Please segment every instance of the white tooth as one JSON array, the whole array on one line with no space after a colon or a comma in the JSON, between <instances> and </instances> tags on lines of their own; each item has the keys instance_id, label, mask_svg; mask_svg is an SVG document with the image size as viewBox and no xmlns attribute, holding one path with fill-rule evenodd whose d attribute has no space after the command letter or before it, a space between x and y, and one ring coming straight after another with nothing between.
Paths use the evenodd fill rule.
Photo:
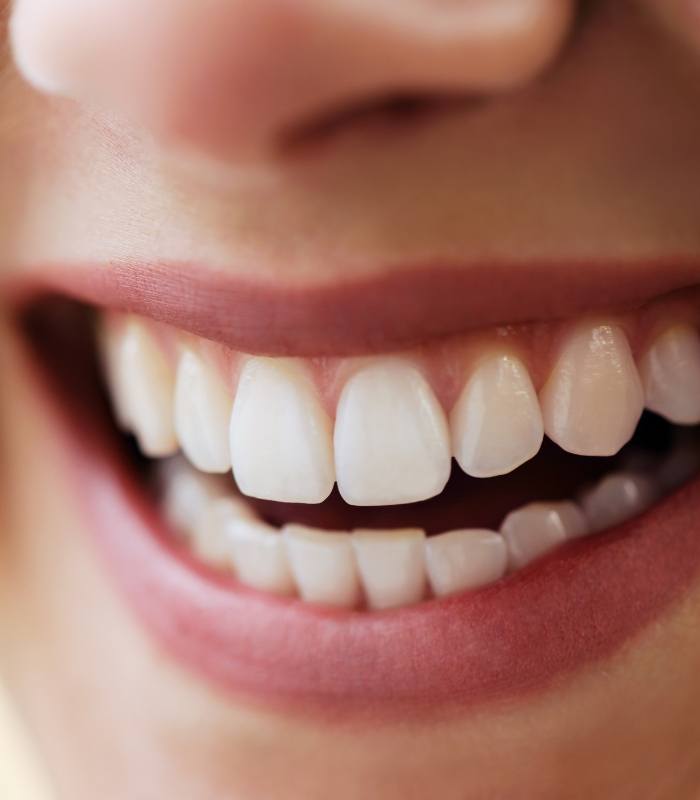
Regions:
<instances>
[{"instance_id":1,"label":"white tooth","mask_svg":"<svg viewBox=\"0 0 700 800\"><path fill-rule=\"evenodd\" d=\"M694 425L700 422L700 337L694 329L685 325L679 325L668 330L657 338L641 360L640 369L645 390L646 407L677 424Z\"/></svg>"},{"instance_id":2,"label":"white tooth","mask_svg":"<svg viewBox=\"0 0 700 800\"><path fill-rule=\"evenodd\" d=\"M524 566L568 540L588 534L588 524L580 508L574 502L565 502L533 503L512 512L505 519L501 527L501 535L505 538L508 549L510 568L516 569Z\"/></svg>"},{"instance_id":3,"label":"white tooth","mask_svg":"<svg viewBox=\"0 0 700 800\"><path fill-rule=\"evenodd\" d=\"M564 449L578 455L601 456L614 455L632 436L643 410L644 401L641 383L625 333L619 326L612 324L581 325L567 339L540 397L546 434Z\"/></svg>"},{"instance_id":4,"label":"white tooth","mask_svg":"<svg viewBox=\"0 0 700 800\"><path fill-rule=\"evenodd\" d=\"M227 472L231 466L228 432L233 399L215 370L198 355L190 351L185 351L180 359L177 371L174 401L174 424L181 447L191 462L199 469L206 472Z\"/></svg>"},{"instance_id":5,"label":"white tooth","mask_svg":"<svg viewBox=\"0 0 700 800\"><path fill-rule=\"evenodd\" d=\"M127 399L125 395L127 387L127 382L119 379L121 336L117 329L102 318L98 327L98 347L106 382L109 390L111 405L117 421L120 427L125 430L130 429L130 422L128 416Z\"/></svg>"},{"instance_id":6,"label":"white tooth","mask_svg":"<svg viewBox=\"0 0 700 800\"><path fill-rule=\"evenodd\" d=\"M178 450L173 419L173 405L174 373L161 349L143 324L132 317L116 335L116 341L110 349L114 360L109 372L115 393L115 404L120 417L134 433L144 454L153 457L170 455Z\"/></svg>"},{"instance_id":7,"label":"white tooth","mask_svg":"<svg viewBox=\"0 0 700 800\"><path fill-rule=\"evenodd\" d=\"M218 498L226 496L227 492L226 488L220 480L196 471L181 457L174 457L159 463L158 482L161 487L161 504L165 517L174 530L185 535L191 533L197 521L208 505Z\"/></svg>"},{"instance_id":8,"label":"white tooth","mask_svg":"<svg viewBox=\"0 0 700 800\"><path fill-rule=\"evenodd\" d=\"M319 503L326 499L332 490L335 477L333 462L331 421L321 405L312 383L298 362L288 359L256 358L248 359L241 375L231 418L230 437L231 456L235 478L240 489L246 495L276 501L307 503Z\"/></svg>"},{"instance_id":9,"label":"white tooth","mask_svg":"<svg viewBox=\"0 0 700 800\"><path fill-rule=\"evenodd\" d=\"M480 587L496 581L504 575L508 561L507 547L503 537L492 531L475 529L473 530L456 530L427 538L426 543L426 565L430 584L435 595L442 596Z\"/></svg>"},{"instance_id":10,"label":"white tooth","mask_svg":"<svg viewBox=\"0 0 700 800\"><path fill-rule=\"evenodd\" d=\"M441 493L449 477L451 464L449 433L444 413L429 385L418 369L406 361L394 358L385 358L363 367L351 377L344 387L337 408L335 431L335 451L338 488L345 501L351 504L368 506L402 504L426 499Z\"/></svg>"},{"instance_id":11,"label":"white tooth","mask_svg":"<svg viewBox=\"0 0 700 800\"><path fill-rule=\"evenodd\" d=\"M527 368L517 356L507 353L493 353L481 360L467 382L451 414L450 421L454 454L459 464L466 473L475 477L486 478L508 473L533 457L540 449L544 433L542 417L536 393Z\"/></svg>"},{"instance_id":12,"label":"white tooth","mask_svg":"<svg viewBox=\"0 0 700 800\"><path fill-rule=\"evenodd\" d=\"M287 596L296 594L296 589L287 554L284 539L279 531L262 522L245 520L235 520L226 527L230 537L234 563L239 581L246 585L259 590Z\"/></svg>"},{"instance_id":13,"label":"white tooth","mask_svg":"<svg viewBox=\"0 0 700 800\"><path fill-rule=\"evenodd\" d=\"M388 609L413 604L422 600L425 594L425 532L417 529L402 529L400 530L357 530L352 534L361 579L369 607L373 609Z\"/></svg>"},{"instance_id":14,"label":"white tooth","mask_svg":"<svg viewBox=\"0 0 700 800\"><path fill-rule=\"evenodd\" d=\"M257 518L252 510L241 500L235 498L228 497L215 500L209 504L199 517L193 532L193 549L195 553L202 561L213 566L228 568L234 567L234 547L232 539L232 529L236 522L240 520L256 522Z\"/></svg>"},{"instance_id":15,"label":"white tooth","mask_svg":"<svg viewBox=\"0 0 700 800\"><path fill-rule=\"evenodd\" d=\"M286 541L290 563L300 595L305 601L327 605L349 608L357 606L361 597L361 590L351 537L348 533L318 530L299 525L288 525L282 530Z\"/></svg>"},{"instance_id":16,"label":"white tooth","mask_svg":"<svg viewBox=\"0 0 700 800\"><path fill-rule=\"evenodd\" d=\"M640 514L652 505L658 496L652 480L648 477L631 473L617 472L604 477L596 486L582 494L580 503L592 531L601 531L615 526Z\"/></svg>"}]
</instances>

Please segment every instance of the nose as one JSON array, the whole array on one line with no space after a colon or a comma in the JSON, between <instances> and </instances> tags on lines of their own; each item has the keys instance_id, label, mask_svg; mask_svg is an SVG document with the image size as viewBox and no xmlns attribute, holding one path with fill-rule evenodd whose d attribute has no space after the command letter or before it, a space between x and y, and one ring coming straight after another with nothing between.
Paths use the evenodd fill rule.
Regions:
<instances>
[{"instance_id":1,"label":"nose","mask_svg":"<svg viewBox=\"0 0 700 800\"><path fill-rule=\"evenodd\" d=\"M16 62L29 81L42 90L103 104L141 124L162 142L174 143L219 159L246 160L272 152L287 131L321 116L357 104L405 94L495 93L507 90L533 79L557 54L572 22L574 0L285 0L16 0L10 27Z\"/></svg>"}]
</instances>

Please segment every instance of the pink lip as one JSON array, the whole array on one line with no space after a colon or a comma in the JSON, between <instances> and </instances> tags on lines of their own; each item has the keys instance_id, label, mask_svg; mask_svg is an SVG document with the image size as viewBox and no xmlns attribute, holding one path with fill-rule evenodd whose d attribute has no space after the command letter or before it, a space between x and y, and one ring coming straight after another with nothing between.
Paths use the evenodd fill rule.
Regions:
<instances>
[{"instance_id":1,"label":"pink lip","mask_svg":"<svg viewBox=\"0 0 700 800\"><path fill-rule=\"evenodd\" d=\"M644 262L518 263L461 264L436 263L408 266L375 277L330 284L285 285L282 281L259 281L185 264L132 264L120 262L101 267L78 266L37 272L30 285L25 281L9 290L17 301L43 291L56 291L98 305L139 313L246 352L274 355L344 355L408 347L473 328L563 318L581 313L634 308L657 296L700 283L700 264L697 259L669 258Z\"/></svg>"},{"instance_id":2,"label":"pink lip","mask_svg":"<svg viewBox=\"0 0 700 800\"><path fill-rule=\"evenodd\" d=\"M66 471L107 569L139 617L165 649L194 670L237 695L279 708L291 707L331 714L368 713L381 717L432 712L518 696L545 688L555 679L612 655L679 599L699 573L700 539L695 528L700 502L700 479L643 516L610 534L579 541L486 590L397 611L374 614L322 611L295 601L268 597L207 573L176 550L154 507L122 464L106 431L90 424L88 415L60 399L42 374L37 374L39 392L55 425L55 440L66 463Z\"/></svg>"}]
</instances>

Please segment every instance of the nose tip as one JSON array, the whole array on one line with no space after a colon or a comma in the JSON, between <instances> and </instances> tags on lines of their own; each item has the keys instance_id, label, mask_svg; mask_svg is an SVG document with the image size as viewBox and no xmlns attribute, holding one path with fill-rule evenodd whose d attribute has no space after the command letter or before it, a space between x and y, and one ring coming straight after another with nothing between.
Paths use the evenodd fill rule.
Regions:
<instances>
[{"instance_id":1,"label":"nose tip","mask_svg":"<svg viewBox=\"0 0 700 800\"><path fill-rule=\"evenodd\" d=\"M240 160L261 157L273 150L282 132L307 120L367 99L410 93L497 93L527 82L547 66L558 53L573 17L575 0L408 0L301 0L191 0L174 4L168 0L100 0L98 14L94 0L17 0L10 29L16 61L27 78L42 90L107 104L146 128L162 142L179 145L219 159Z\"/></svg>"}]
</instances>

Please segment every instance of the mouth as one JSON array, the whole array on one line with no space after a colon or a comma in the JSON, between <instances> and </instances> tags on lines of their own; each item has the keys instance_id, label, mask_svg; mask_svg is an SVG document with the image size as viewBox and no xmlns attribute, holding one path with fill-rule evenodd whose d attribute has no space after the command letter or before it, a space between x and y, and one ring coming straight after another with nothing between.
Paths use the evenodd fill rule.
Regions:
<instances>
[{"instance_id":1,"label":"mouth","mask_svg":"<svg viewBox=\"0 0 700 800\"><path fill-rule=\"evenodd\" d=\"M669 271L655 270L611 303L609 289L596 312L501 325L488 324L403 347L416 333L409 323L392 351L331 355L319 344L319 354L260 355L230 346L236 320L214 335L205 314L169 295L167 323L140 288L127 311L121 295L93 276L78 293L68 280L61 292L26 294L18 308L18 326L56 429L62 458L105 563L138 615L169 652L230 691L259 701L320 710L434 710L517 696L543 688L617 652L679 599L698 573L700 543L693 522L700 499L700 307L695 289L669 286ZM270 343L259 351L277 351L280 328L271 323ZM684 287L690 273L680 269L674 279ZM366 329L351 351L367 348ZM212 287L187 297L205 298ZM664 294L639 296L663 286Z\"/></svg>"}]
</instances>

